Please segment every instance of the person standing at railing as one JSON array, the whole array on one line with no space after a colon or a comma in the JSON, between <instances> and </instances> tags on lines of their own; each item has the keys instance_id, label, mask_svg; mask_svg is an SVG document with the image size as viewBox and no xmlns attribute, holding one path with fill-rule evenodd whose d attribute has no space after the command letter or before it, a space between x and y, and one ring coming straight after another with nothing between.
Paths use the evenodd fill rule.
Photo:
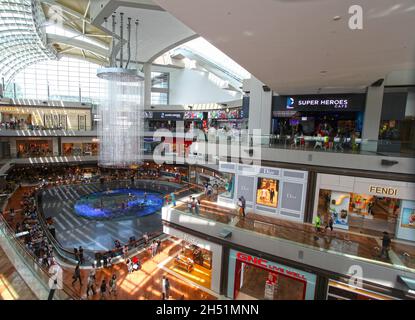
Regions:
<instances>
[{"instance_id":1,"label":"person standing at railing","mask_svg":"<svg viewBox=\"0 0 415 320\"><path fill-rule=\"evenodd\" d=\"M176 206L176 197L174 193L175 192L171 192L170 197L171 197L171 201L173 206Z\"/></svg>"},{"instance_id":2,"label":"person standing at railing","mask_svg":"<svg viewBox=\"0 0 415 320\"><path fill-rule=\"evenodd\" d=\"M79 246L78 252L79 258L79 263L82 264L84 263L84 250L82 246Z\"/></svg>"},{"instance_id":3,"label":"person standing at railing","mask_svg":"<svg viewBox=\"0 0 415 320\"><path fill-rule=\"evenodd\" d=\"M187 203L187 208L189 213L193 214L192 198L190 195Z\"/></svg>"},{"instance_id":4,"label":"person standing at railing","mask_svg":"<svg viewBox=\"0 0 415 320\"><path fill-rule=\"evenodd\" d=\"M79 262L75 268L73 276L72 286L74 286L75 282L79 280L80 285L82 288L82 282L80 269L80 265Z\"/></svg>"},{"instance_id":5,"label":"person standing at railing","mask_svg":"<svg viewBox=\"0 0 415 320\"><path fill-rule=\"evenodd\" d=\"M198 215L200 214L200 201L199 199L195 199L194 197L194 202L195 214Z\"/></svg>"}]
</instances>

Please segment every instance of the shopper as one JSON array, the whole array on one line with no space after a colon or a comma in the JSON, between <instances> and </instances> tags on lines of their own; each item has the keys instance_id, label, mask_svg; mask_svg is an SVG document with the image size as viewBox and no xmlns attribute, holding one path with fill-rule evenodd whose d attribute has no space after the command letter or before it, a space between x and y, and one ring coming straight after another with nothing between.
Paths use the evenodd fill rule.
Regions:
<instances>
[{"instance_id":1,"label":"shopper","mask_svg":"<svg viewBox=\"0 0 415 320\"><path fill-rule=\"evenodd\" d=\"M114 294L115 297L117 294L117 279L116 274L113 274L109 282L109 287L110 287L109 292L110 296L112 294Z\"/></svg>"},{"instance_id":2,"label":"shopper","mask_svg":"<svg viewBox=\"0 0 415 320\"><path fill-rule=\"evenodd\" d=\"M124 245L122 252L123 250L123 258L126 259L127 259L128 255L128 245Z\"/></svg>"},{"instance_id":3,"label":"shopper","mask_svg":"<svg viewBox=\"0 0 415 320\"><path fill-rule=\"evenodd\" d=\"M192 198L190 195L187 203L188 212L192 214L193 214Z\"/></svg>"},{"instance_id":4,"label":"shopper","mask_svg":"<svg viewBox=\"0 0 415 320\"><path fill-rule=\"evenodd\" d=\"M243 217L247 216L246 215L245 209L246 207L246 201L244 197L245 196L241 196L240 198L241 200L242 216Z\"/></svg>"},{"instance_id":5,"label":"shopper","mask_svg":"<svg viewBox=\"0 0 415 320\"><path fill-rule=\"evenodd\" d=\"M103 279L101 283L100 290L101 298L100 296L101 300L104 299L105 299L105 297L107 289L107 284L105 279Z\"/></svg>"},{"instance_id":6,"label":"shopper","mask_svg":"<svg viewBox=\"0 0 415 320\"><path fill-rule=\"evenodd\" d=\"M175 207L177 203L176 202L176 197L173 191L170 195L171 199L172 205Z\"/></svg>"},{"instance_id":7,"label":"shopper","mask_svg":"<svg viewBox=\"0 0 415 320\"><path fill-rule=\"evenodd\" d=\"M90 273L88 277L87 289L86 293L88 298L89 297L89 293L91 290L93 295L97 294L96 293L95 288L95 283L96 277L95 279L95 274L91 273Z\"/></svg>"},{"instance_id":8,"label":"shopper","mask_svg":"<svg viewBox=\"0 0 415 320\"><path fill-rule=\"evenodd\" d=\"M198 199L194 198L193 197L192 208L197 216L198 214L199 216L200 210L200 203Z\"/></svg>"},{"instance_id":9,"label":"shopper","mask_svg":"<svg viewBox=\"0 0 415 320\"><path fill-rule=\"evenodd\" d=\"M82 246L79 246L78 252L79 258L80 265L81 264L85 263L84 262L84 250Z\"/></svg>"},{"instance_id":10,"label":"shopper","mask_svg":"<svg viewBox=\"0 0 415 320\"><path fill-rule=\"evenodd\" d=\"M163 276L162 281L162 300L167 300L169 299L170 285L169 281L167 277Z\"/></svg>"},{"instance_id":11,"label":"shopper","mask_svg":"<svg viewBox=\"0 0 415 320\"><path fill-rule=\"evenodd\" d=\"M379 257L382 258L385 256L388 260L389 258L389 252L391 244L391 239L388 233L389 232L384 231L383 233L382 242L382 246L381 251Z\"/></svg>"},{"instance_id":12,"label":"shopper","mask_svg":"<svg viewBox=\"0 0 415 320\"><path fill-rule=\"evenodd\" d=\"M127 259L126 262L128 273L132 273L133 271L133 264L131 260L129 259Z\"/></svg>"},{"instance_id":13,"label":"shopper","mask_svg":"<svg viewBox=\"0 0 415 320\"><path fill-rule=\"evenodd\" d=\"M73 276L72 286L79 280L81 288L82 286L82 282L80 268L80 264L79 261L75 268Z\"/></svg>"},{"instance_id":14,"label":"shopper","mask_svg":"<svg viewBox=\"0 0 415 320\"><path fill-rule=\"evenodd\" d=\"M157 252L157 245L154 239L151 246L151 251L152 257L155 257Z\"/></svg>"},{"instance_id":15,"label":"shopper","mask_svg":"<svg viewBox=\"0 0 415 320\"><path fill-rule=\"evenodd\" d=\"M332 215L330 214L326 225L325 228L326 231L329 227L332 233L333 230L333 225L334 223Z\"/></svg>"},{"instance_id":16,"label":"shopper","mask_svg":"<svg viewBox=\"0 0 415 320\"><path fill-rule=\"evenodd\" d=\"M314 237L314 240L319 240L318 234L320 233L321 229L320 230L321 226L321 218L319 213L318 213L314 220L314 223L316 234Z\"/></svg>"},{"instance_id":17,"label":"shopper","mask_svg":"<svg viewBox=\"0 0 415 320\"><path fill-rule=\"evenodd\" d=\"M157 239L156 244L156 254L159 254L161 249L161 240L159 239Z\"/></svg>"},{"instance_id":18,"label":"shopper","mask_svg":"<svg viewBox=\"0 0 415 320\"><path fill-rule=\"evenodd\" d=\"M147 233L148 232L144 233L143 238L145 248L148 244L149 238L149 237Z\"/></svg>"},{"instance_id":19,"label":"shopper","mask_svg":"<svg viewBox=\"0 0 415 320\"><path fill-rule=\"evenodd\" d=\"M273 188L270 188L269 191L270 197L270 201L272 204L274 199L275 193L275 192Z\"/></svg>"}]
</instances>

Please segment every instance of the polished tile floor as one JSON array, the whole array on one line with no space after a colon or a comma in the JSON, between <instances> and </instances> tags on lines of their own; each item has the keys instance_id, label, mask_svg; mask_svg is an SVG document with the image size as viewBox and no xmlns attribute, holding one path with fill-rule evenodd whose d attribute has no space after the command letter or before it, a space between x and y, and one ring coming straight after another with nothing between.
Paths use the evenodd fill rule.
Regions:
<instances>
[{"instance_id":1,"label":"polished tile floor","mask_svg":"<svg viewBox=\"0 0 415 320\"><path fill-rule=\"evenodd\" d=\"M218 205L214 199L208 199L202 195L199 216L227 224L231 224L237 227L282 239L285 239L313 247L356 256L372 260L379 261L410 268L415 268L415 246L401 242L394 241L390 253L390 259L382 258L379 257L381 242L380 237L338 230L323 232L317 235L313 226L307 223L299 223L258 214L254 212L248 212L245 218L238 216L237 210ZM180 204L176 209L188 212L186 204Z\"/></svg>"}]
</instances>

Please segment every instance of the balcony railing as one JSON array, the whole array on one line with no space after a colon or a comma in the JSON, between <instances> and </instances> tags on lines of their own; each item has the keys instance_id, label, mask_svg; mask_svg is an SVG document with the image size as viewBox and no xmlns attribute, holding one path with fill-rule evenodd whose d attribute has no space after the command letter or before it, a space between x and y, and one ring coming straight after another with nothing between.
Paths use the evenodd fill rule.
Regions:
<instances>
[{"instance_id":1,"label":"balcony railing","mask_svg":"<svg viewBox=\"0 0 415 320\"><path fill-rule=\"evenodd\" d=\"M316 234L313 226L308 224L292 223L282 220L271 222L248 217L242 218L237 215L235 210L220 206L214 203L209 201L203 206L203 200L198 214L192 213L187 210L185 203L179 203L176 207L168 209L175 213L187 217L185 220L192 220L189 218L198 218L206 220L206 225L212 225L219 224L228 231L237 230L243 233L247 233L272 240L277 240L315 250L332 254L346 256L355 260L369 262L380 266L384 266L411 273L415 273L415 246L403 245L399 243L393 242L392 249L402 263L387 261L379 257L380 251L380 246L375 239L368 241L365 235L357 235L345 233L336 233L332 235L319 234L318 237L322 241L315 241Z\"/></svg>"}]
</instances>

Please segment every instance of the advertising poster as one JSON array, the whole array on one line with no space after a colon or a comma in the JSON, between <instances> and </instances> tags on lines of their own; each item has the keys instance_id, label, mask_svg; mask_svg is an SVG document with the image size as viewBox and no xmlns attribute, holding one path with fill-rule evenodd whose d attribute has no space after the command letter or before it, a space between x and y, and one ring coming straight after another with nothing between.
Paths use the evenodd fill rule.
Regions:
<instances>
[{"instance_id":1,"label":"advertising poster","mask_svg":"<svg viewBox=\"0 0 415 320\"><path fill-rule=\"evenodd\" d=\"M334 227L345 229L349 229L348 222L348 214L350 199L350 193L337 192L333 191L330 197L330 212L333 218L334 223Z\"/></svg>"},{"instance_id":2,"label":"advertising poster","mask_svg":"<svg viewBox=\"0 0 415 320\"><path fill-rule=\"evenodd\" d=\"M278 180L266 178L264 178L258 177L256 201L258 205L259 204L275 208L278 206Z\"/></svg>"},{"instance_id":3,"label":"advertising poster","mask_svg":"<svg viewBox=\"0 0 415 320\"><path fill-rule=\"evenodd\" d=\"M413 208L402 208L402 211L401 216L402 214L401 221L401 227L406 228L410 228L415 229L415 209Z\"/></svg>"}]
</instances>

